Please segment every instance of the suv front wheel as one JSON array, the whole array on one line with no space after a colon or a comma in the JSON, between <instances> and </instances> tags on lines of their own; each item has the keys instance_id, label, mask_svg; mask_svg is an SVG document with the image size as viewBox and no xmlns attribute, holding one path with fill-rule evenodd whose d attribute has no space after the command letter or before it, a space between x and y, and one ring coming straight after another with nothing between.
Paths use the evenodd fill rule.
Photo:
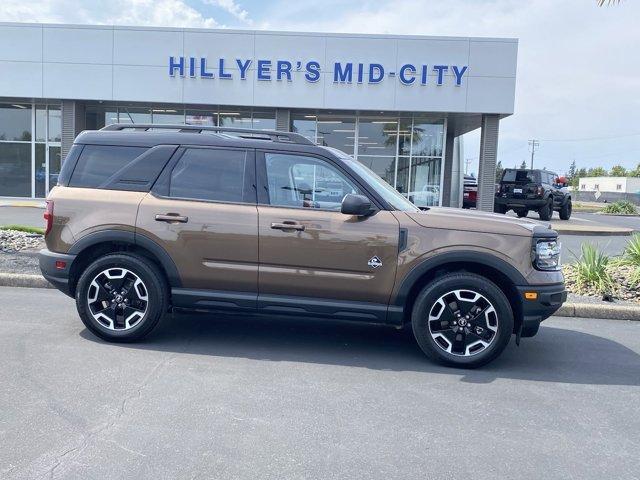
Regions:
<instances>
[{"instance_id":1,"label":"suv front wheel","mask_svg":"<svg viewBox=\"0 0 640 480\"><path fill-rule=\"evenodd\" d=\"M544 207L540 208L538 212L540 220L547 221L551 220L553 213L553 200L550 196L547 203Z\"/></svg>"},{"instance_id":2,"label":"suv front wheel","mask_svg":"<svg viewBox=\"0 0 640 480\"><path fill-rule=\"evenodd\" d=\"M484 277L470 273L452 273L444 276L428 284L417 297L412 313L411 323L414 335L420 347L427 356L445 365L466 368L478 367L492 361L504 350L510 339L513 329L514 321L511 307L504 293L493 283Z\"/></svg>"},{"instance_id":3,"label":"suv front wheel","mask_svg":"<svg viewBox=\"0 0 640 480\"><path fill-rule=\"evenodd\" d=\"M129 342L141 339L153 329L167 310L168 303L166 282L156 266L145 258L133 254L118 253L104 256L88 266L79 279L76 291L76 304L78 312L85 326L96 335L110 342Z\"/></svg>"}]
</instances>

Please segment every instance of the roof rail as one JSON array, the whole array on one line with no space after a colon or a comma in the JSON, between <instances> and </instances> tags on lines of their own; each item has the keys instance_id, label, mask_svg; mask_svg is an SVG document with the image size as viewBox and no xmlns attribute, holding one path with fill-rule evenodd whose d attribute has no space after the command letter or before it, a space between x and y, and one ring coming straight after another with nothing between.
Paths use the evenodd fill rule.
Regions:
<instances>
[{"instance_id":1,"label":"roof rail","mask_svg":"<svg viewBox=\"0 0 640 480\"><path fill-rule=\"evenodd\" d=\"M182 124L141 124L131 123L123 124L119 123L105 126L100 130L105 131L118 131L129 130L144 131L160 129L177 130L180 132L201 133L204 131L210 131L223 134L229 133L242 138L268 139L274 142L279 142L306 145L316 145L312 141L300 134L289 132L270 130L249 129L229 127L206 126Z\"/></svg>"}]
</instances>

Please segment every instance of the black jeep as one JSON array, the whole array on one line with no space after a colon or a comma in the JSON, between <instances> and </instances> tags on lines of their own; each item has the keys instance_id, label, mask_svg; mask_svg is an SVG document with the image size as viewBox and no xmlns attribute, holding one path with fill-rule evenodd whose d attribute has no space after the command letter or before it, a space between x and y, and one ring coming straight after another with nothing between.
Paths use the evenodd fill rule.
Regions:
<instances>
[{"instance_id":1,"label":"black jeep","mask_svg":"<svg viewBox=\"0 0 640 480\"><path fill-rule=\"evenodd\" d=\"M540 220L551 220L554 210L559 212L560 219L566 220L570 218L572 210L571 196L567 189L567 183L553 172L545 170L525 169L505 169L502 176L498 190L495 195L494 212L503 214L510 210L514 210L518 217L526 217L531 209L539 213Z\"/></svg>"}]
</instances>

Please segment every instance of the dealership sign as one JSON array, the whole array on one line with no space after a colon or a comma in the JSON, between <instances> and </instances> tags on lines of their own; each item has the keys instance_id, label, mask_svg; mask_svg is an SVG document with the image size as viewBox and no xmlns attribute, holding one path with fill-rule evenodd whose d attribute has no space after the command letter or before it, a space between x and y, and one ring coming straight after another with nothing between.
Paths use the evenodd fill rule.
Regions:
<instances>
[{"instance_id":1,"label":"dealership sign","mask_svg":"<svg viewBox=\"0 0 640 480\"><path fill-rule=\"evenodd\" d=\"M246 80L252 74L258 81L282 81L293 82L294 72L303 73L305 81L312 83L320 81L321 65L318 61L257 60L252 68L253 61L249 59L217 59L214 68L210 66L206 57L169 56L169 76L211 79L218 78L224 80ZM446 74L452 74L451 83L460 87L469 66L464 65L426 64L403 64L397 69L387 69L379 63L334 62L333 67L333 82L347 84L356 83L379 84L387 78L398 79L402 85L442 85L447 83Z\"/></svg>"}]
</instances>

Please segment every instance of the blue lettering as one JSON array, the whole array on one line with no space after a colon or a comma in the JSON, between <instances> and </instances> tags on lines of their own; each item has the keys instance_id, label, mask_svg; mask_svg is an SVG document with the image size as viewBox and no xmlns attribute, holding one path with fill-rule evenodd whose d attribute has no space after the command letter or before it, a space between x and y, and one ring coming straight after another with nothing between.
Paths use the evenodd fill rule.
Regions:
<instances>
[{"instance_id":1,"label":"blue lettering","mask_svg":"<svg viewBox=\"0 0 640 480\"><path fill-rule=\"evenodd\" d=\"M379 83L383 80L384 76L384 67L380 64L372 63L369 67L369 79L368 83L372 84Z\"/></svg>"},{"instance_id":2,"label":"blue lettering","mask_svg":"<svg viewBox=\"0 0 640 480\"><path fill-rule=\"evenodd\" d=\"M421 85L425 85L427 84L428 74L428 66L426 65L422 65L421 74Z\"/></svg>"},{"instance_id":3,"label":"blue lettering","mask_svg":"<svg viewBox=\"0 0 640 480\"><path fill-rule=\"evenodd\" d=\"M292 81L291 72L292 64L288 61L277 61L277 79L278 81L282 80L283 75L287 77L287 81Z\"/></svg>"},{"instance_id":4,"label":"blue lettering","mask_svg":"<svg viewBox=\"0 0 640 480\"><path fill-rule=\"evenodd\" d=\"M415 66L409 64L405 64L400 68L399 73L399 77L401 82L406 85L410 85L415 82L415 78L416 70ZM409 77L405 76L408 71Z\"/></svg>"},{"instance_id":5,"label":"blue lettering","mask_svg":"<svg viewBox=\"0 0 640 480\"><path fill-rule=\"evenodd\" d=\"M459 67L454 65L452 68L453 72L455 76L456 86L461 86L463 74L467 71L468 67L469 66L463 66L460 70Z\"/></svg>"},{"instance_id":6,"label":"blue lettering","mask_svg":"<svg viewBox=\"0 0 640 480\"><path fill-rule=\"evenodd\" d=\"M207 69L206 59L205 57L201 57L200 62L200 74L201 78L213 78L214 76L213 72L208 72Z\"/></svg>"},{"instance_id":7,"label":"blue lettering","mask_svg":"<svg viewBox=\"0 0 640 480\"><path fill-rule=\"evenodd\" d=\"M184 76L184 57L178 57L180 61L176 62L174 57L170 55L169 60L169 74L170 76L174 76L176 68L177 69L179 70L179 74L180 76Z\"/></svg>"},{"instance_id":8,"label":"blue lettering","mask_svg":"<svg viewBox=\"0 0 640 480\"><path fill-rule=\"evenodd\" d=\"M448 66L444 65L434 65L433 70L437 72L437 85L443 85L444 75L447 70L448 70Z\"/></svg>"},{"instance_id":9,"label":"blue lettering","mask_svg":"<svg viewBox=\"0 0 640 480\"><path fill-rule=\"evenodd\" d=\"M364 64L360 63L358 64L357 77L357 83L361 84L362 82L363 84L364 68Z\"/></svg>"},{"instance_id":10,"label":"blue lettering","mask_svg":"<svg viewBox=\"0 0 640 480\"><path fill-rule=\"evenodd\" d=\"M248 69L251 63L251 60L247 60L243 62L239 59L235 59L238 66L240 72L240 76L241 80L246 80Z\"/></svg>"},{"instance_id":11,"label":"blue lettering","mask_svg":"<svg viewBox=\"0 0 640 480\"><path fill-rule=\"evenodd\" d=\"M222 59L219 59L219 78L222 79L232 79L232 74L230 73L225 73L224 68L224 59L220 58Z\"/></svg>"},{"instance_id":12,"label":"blue lettering","mask_svg":"<svg viewBox=\"0 0 640 480\"><path fill-rule=\"evenodd\" d=\"M270 70L271 66L271 60L258 60L257 65L257 76L258 80L269 81L271 80Z\"/></svg>"},{"instance_id":13,"label":"blue lettering","mask_svg":"<svg viewBox=\"0 0 640 480\"><path fill-rule=\"evenodd\" d=\"M334 80L333 78L334 83L352 83L352 71L353 63L346 63L344 69L343 68L341 62L335 62L334 67Z\"/></svg>"},{"instance_id":14,"label":"blue lettering","mask_svg":"<svg viewBox=\"0 0 640 480\"><path fill-rule=\"evenodd\" d=\"M320 78L320 64L315 61L309 61L305 67L306 71L305 75L305 79L310 82L317 82Z\"/></svg>"},{"instance_id":15,"label":"blue lettering","mask_svg":"<svg viewBox=\"0 0 640 480\"><path fill-rule=\"evenodd\" d=\"M196 76L196 58L194 57L190 57L189 60L189 75L191 78L195 78Z\"/></svg>"}]
</instances>

